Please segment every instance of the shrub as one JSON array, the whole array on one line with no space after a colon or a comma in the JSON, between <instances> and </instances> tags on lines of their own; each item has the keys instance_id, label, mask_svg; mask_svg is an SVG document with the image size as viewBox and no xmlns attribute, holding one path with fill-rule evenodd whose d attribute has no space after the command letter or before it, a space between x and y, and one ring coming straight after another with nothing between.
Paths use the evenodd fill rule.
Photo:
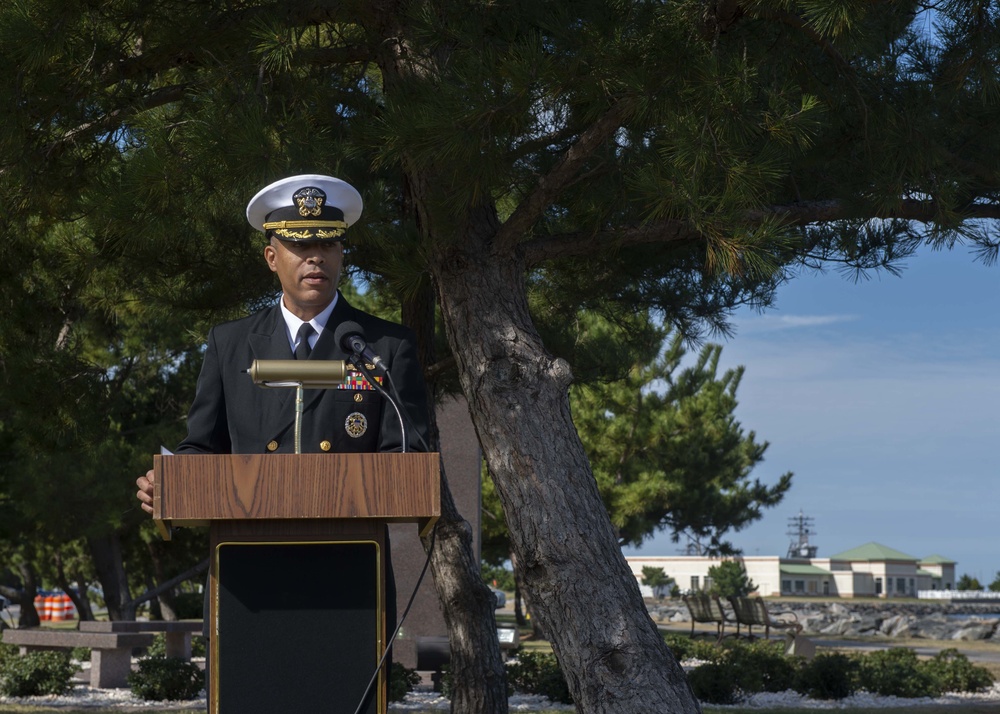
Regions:
<instances>
[{"instance_id":1,"label":"shrub","mask_svg":"<svg viewBox=\"0 0 1000 714\"><path fill-rule=\"evenodd\" d=\"M398 702L403 700L408 692L412 691L415 685L419 684L421 678L418 672L414 669L405 668L400 662L393 662L391 667L388 685L388 700L391 702Z\"/></svg>"},{"instance_id":2,"label":"shrub","mask_svg":"<svg viewBox=\"0 0 1000 714\"><path fill-rule=\"evenodd\" d=\"M195 664L175 658L157 657L144 657L139 660L137 670L130 673L127 680L133 694L144 700L178 700L195 698L204 686L204 674Z\"/></svg>"},{"instance_id":3,"label":"shrub","mask_svg":"<svg viewBox=\"0 0 1000 714\"><path fill-rule=\"evenodd\" d=\"M860 659L859 674L860 687L874 694L911 698L938 695L940 691L927 666L922 666L913 650L899 647L881 651L871 652Z\"/></svg>"},{"instance_id":4,"label":"shrub","mask_svg":"<svg viewBox=\"0 0 1000 714\"><path fill-rule=\"evenodd\" d=\"M554 655L522 651L518 655L518 659L507 666L508 683L517 691L545 696L553 702L572 703L572 699L564 676Z\"/></svg>"},{"instance_id":5,"label":"shrub","mask_svg":"<svg viewBox=\"0 0 1000 714\"><path fill-rule=\"evenodd\" d=\"M4 655L0 662L0 694L16 697L62 694L69 690L72 678L76 671L76 666L71 663L67 652L38 651L16 656Z\"/></svg>"},{"instance_id":6,"label":"shrub","mask_svg":"<svg viewBox=\"0 0 1000 714\"><path fill-rule=\"evenodd\" d=\"M793 687L798 692L814 699L827 700L842 699L854 693L857 688L856 680L858 665L858 660L843 653L819 653L813 660L805 663L798 669Z\"/></svg>"},{"instance_id":7,"label":"shrub","mask_svg":"<svg viewBox=\"0 0 1000 714\"><path fill-rule=\"evenodd\" d=\"M725 655L725 650L711 640L697 639L674 633L664 634L664 640L679 662L690 659L695 659L707 662L717 662Z\"/></svg>"},{"instance_id":8,"label":"shrub","mask_svg":"<svg viewBox=\"0 0 1000 714\"><path fill-rule=\"evenodd\" d=\"M153 642L146 650L146 656L151 657L166 657L166 633L156 633ZM197 635L191 637L191 657L203 657L207 656L205 641L204 637Z\"/></svg>"},{"instance_id":9,"label":"shrub","mask_svg":"<svg viewBox=\"0 0 1000 714\"><path fill-rule=\"evenodd\" d=\"M704 703L725 705L736 703L741 697L741 693L736 684L736 672L731 662L711 662L697 667L688 674L688 680L694 694L699 701Z\"/></svg>"},{"instance_id":10,"label":"shrub","mask_svg":"<svg viewBox=\"0 0 1000 714\"><path fill-rule=\"evenodd\" d=\"M993 682L993 677L990 671L983 667L972 664L966 656L954 649L947 649L940 652L932 659L923 663L940 692L978 692L989 688Z\"/></svg>"},{"instance_id":11,"label":"shrub","mask_svg":"<svg viewBox=\"0 0 1000 714\"><path fill-rule=\"evenodd\" d=\"M726 661L732 666L736 688L747 694L761 692L782 692L792 687L798 664L797 660L785 655L783 642L757 639L752 641L739 640L728 643L724 646Z\"/></svg>"},{"instance_id":12,"label":"shrub","mask_svg":"<svg viewBox=\"0 0 1000 714\"><path fill-rule=\"evenodd\" d=\"M0 670L1 672L4 665L4 663L7 659L18 655L18 649L16 646L1 642L0 643Z\"/></svg>"}]
</instances>

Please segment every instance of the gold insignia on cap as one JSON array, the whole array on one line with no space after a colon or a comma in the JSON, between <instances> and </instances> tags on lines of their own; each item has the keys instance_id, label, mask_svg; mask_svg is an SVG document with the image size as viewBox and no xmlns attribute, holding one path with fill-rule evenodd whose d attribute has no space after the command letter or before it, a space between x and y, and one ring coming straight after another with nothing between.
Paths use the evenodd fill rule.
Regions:
<instances>
[{"instance_id":1,"label":"gold insignia on cap","mask_svg":"<svg viewBox=\"0 0 1000 714\"><path fill-rule=\"evenodd\" d=\"M321 215L322 211L322 207L326 200L326 194L321 189L314 187L306 187L296 191L293 195L293 199L298 209L298 214L304 217Z\"/></svg>"},{"instance_id":2,"label":"gold insignia on cap","mask_svg":"<svg viewBox=\"0 0 1000 714\"><path fill-rule=\"evenodd\" d=\"M366 433L368 425L368 420L364 415L358 412L354 412L349 415L345 422L345 429L348 435L354 438L358 438L362 436Z\"/></svg>"},{"instance_id":3,"label":"gold insignia on cap","mask_svg":"<svg viewBox=\"0 0 1000 714\"><path fill-rule=\"evenodd\" d=\"M320 441L320 449L325 452L329 452L332 447L331 441L326 440Z\"/></svg>"},{"instance_id":4,"label":"gold insignia on cap","mask_svg":"<svg viewBox=\"0 0 1000 714\"><path fill-rule=\"evenodd\" d=\"M277 441L276 440L272 440L266 446L267 450L272 452L276 450L278 450L277 449L279 445Z\"/></svg>"}]
</instances>

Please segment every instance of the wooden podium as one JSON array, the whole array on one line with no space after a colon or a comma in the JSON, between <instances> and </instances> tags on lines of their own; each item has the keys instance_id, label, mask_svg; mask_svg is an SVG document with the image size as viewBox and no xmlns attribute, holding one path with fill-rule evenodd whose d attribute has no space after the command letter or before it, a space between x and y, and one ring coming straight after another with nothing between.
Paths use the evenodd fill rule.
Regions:
<instances>
[{"instance_id":1,"label":"wooden podium","mask_svg":"<svg viewBox=\"0 0 1000 714\"><path fill-rule=\"evenodd\" d=\"M211 549L208 628L209 638L209 714L248 714L292 711L354 714L391 634L386 629L386 523L415 522L427 533L440 513L440 475L438 453L369 453L364 454L184 455L155 456L154 518L164 537L169 538L171 526L209 526ZM361 710L367 714L386 713L386 676L383 670Z\"/></svg>"}]
</instances>

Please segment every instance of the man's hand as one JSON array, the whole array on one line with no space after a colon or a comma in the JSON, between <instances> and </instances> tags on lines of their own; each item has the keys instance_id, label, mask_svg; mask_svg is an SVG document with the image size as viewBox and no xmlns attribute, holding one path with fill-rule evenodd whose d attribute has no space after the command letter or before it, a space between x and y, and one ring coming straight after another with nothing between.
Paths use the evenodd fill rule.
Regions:
<instances>
[{"instance_id":1,"label":"man's hand","mask_svg":"<svg viewBox=\"0 0 1000 714\"><path fill-rule=\"evenodd\" d=\"M138 478L136 482L139 489L136 496L140 501L142 509L151 514L153 513L154 470L149 470L145 475Z\"/></svg>"}]
</instances>

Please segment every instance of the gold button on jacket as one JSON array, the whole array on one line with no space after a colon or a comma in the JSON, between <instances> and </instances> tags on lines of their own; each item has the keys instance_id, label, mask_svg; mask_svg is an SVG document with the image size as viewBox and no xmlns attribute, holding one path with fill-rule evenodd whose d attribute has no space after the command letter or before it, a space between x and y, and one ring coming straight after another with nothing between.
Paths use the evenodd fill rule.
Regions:
<instances>
[{"instance_id":1,"label":"gold button on jacket","mask_svg":"<svg viewBox=\"0 0 1000 714\"><path fill-rule=\"evenodd\" d=\"M278 450L277 449L279 445L277 441L276 440L272 440L266 446L267 450L272 452L276 450Z\"/></svg>"}]
</instances>

